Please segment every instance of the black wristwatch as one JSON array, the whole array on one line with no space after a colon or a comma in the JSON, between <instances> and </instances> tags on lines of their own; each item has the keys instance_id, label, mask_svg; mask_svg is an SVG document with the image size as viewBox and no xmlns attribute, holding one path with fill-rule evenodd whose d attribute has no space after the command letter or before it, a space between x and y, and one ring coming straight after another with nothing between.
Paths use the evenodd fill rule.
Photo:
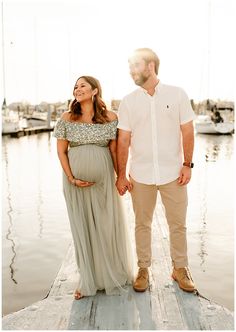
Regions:
<instances>
[{"instance_id":1,"label":"black wristwatch","mask_svg":"<svg viewBox=\"0 0 236 332\"><path fill-rule=\"evenodd\" d=\"M186 167L193 168L194 167L194 163L190 162L185 162L184 161L183 166L188 166Z\"/></svg>"}]
</instances>

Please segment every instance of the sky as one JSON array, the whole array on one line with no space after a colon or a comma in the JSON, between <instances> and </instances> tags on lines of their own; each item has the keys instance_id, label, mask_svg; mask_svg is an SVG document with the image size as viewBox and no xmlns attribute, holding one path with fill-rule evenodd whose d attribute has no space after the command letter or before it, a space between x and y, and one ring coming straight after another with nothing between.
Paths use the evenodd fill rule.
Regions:
<instances>
[{"instance_id":1,"label":"sky","mask_svg":"<svg viewBox=\"0 0 236 332\"><path fill-rule=\"evenodd\" d=\"M234 0L76 0L33 0L29 1L17 0L2 0L1 5L3 9L1 55L2 68L1 73L1 99L5 95L8 104L12 102L25 101L32 103L65 101L72 98L73 87L77 78L82 75L95 76L101 82L104 100L120 99L136 88L129 74L128 58L135 48L146 47L152 48L160 57L160 68L158 76L162 83L180 86L185 90L190 98L198 101L208 98L226 100L235 100L235 63L236 55L233 46L235 37L236 7Z\"/></svg>"}]
</instances>

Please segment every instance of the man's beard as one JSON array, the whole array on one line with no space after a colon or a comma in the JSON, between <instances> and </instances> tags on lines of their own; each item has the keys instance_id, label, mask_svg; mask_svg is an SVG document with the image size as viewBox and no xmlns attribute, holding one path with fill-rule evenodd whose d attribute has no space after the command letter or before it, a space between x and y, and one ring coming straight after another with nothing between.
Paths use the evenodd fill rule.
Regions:
<instances>
[{"instance_id":1,"label":"man's beard","mask_svg":"<svg viewBox=\"0 0 236 332\"><path fill-rule=\"evenodd\" d=\"M149 73L145 75L144 73L141 73L139 74L137 79L134 79L135 84L139 86L143 86L146 82L150 76L150 75Z\"/></svg>"}]
</instances>

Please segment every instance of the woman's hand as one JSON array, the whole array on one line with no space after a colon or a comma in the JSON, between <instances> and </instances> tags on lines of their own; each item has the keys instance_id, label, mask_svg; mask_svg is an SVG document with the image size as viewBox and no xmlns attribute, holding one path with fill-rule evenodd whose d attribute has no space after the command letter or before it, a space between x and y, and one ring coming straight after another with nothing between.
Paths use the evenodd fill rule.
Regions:
<instances>
[{"instance_id":1,"label":"woman's hand","mask_svg":"<svg viewBox=\"0 0 236 332\"><path fill-rule=\"evenodd\" d=\"M88 187L93 185L94 183L95 185L95 182L91 182L85 181L78 179L73 178L69 178L70 183L74 185L74 186L81 187Z\"/></svg>"},{"instance_id":2,"label":"woman's hand","mask_svg":"<svg viewBox=\"0 0 236 332\"><path fill-rule=\"evenodd\" d=\"M94 183L95 185L95 182L91 182L85 181L79 179L75 179L75 186L80 187L88 187L93 185Z\"/></svg>"},{"instance_id":3,"label":"woman's hand","mask_svg":"<svg viewBox=\"0 0 236 332\"><path fill-rule=\"evenodd\" d=\"M125 177L118 177L116 182L116 186L118 191L121 196L123 196L126 192L128 189L129 193L132 189L132 185L130 181Z\"/></svg>"}]
</instances>

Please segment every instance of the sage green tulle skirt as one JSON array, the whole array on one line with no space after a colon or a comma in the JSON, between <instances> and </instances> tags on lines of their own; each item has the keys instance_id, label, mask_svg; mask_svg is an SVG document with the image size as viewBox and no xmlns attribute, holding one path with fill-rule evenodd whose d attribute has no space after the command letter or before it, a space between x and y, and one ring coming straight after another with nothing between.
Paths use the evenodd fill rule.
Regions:
<instances>
[{"instance_id":1,"label":"sage green tulle skirt","mask_svg":"<svg viewBox=\"0 0 236 332\"><path fill-rule=\"evenodd\" d=\"M131 246L128 227L124 212L123 203L115 187L115 178L113 165L111 155L108 147L102 147L91 144L89 145L81 145L70 149L68 155L71 169L74 177L87 181L95 182L94 186L82 188L76 187L69 183L65 175L63 177L63 186L75 249L75 254L79 273L78 288L83 295L88 296L96 295L97 290L105 290L106 294L110 295L119 293L124 290L124 286L131 283L133 278L133 262Z\"/></svg>"}]
</instances>

